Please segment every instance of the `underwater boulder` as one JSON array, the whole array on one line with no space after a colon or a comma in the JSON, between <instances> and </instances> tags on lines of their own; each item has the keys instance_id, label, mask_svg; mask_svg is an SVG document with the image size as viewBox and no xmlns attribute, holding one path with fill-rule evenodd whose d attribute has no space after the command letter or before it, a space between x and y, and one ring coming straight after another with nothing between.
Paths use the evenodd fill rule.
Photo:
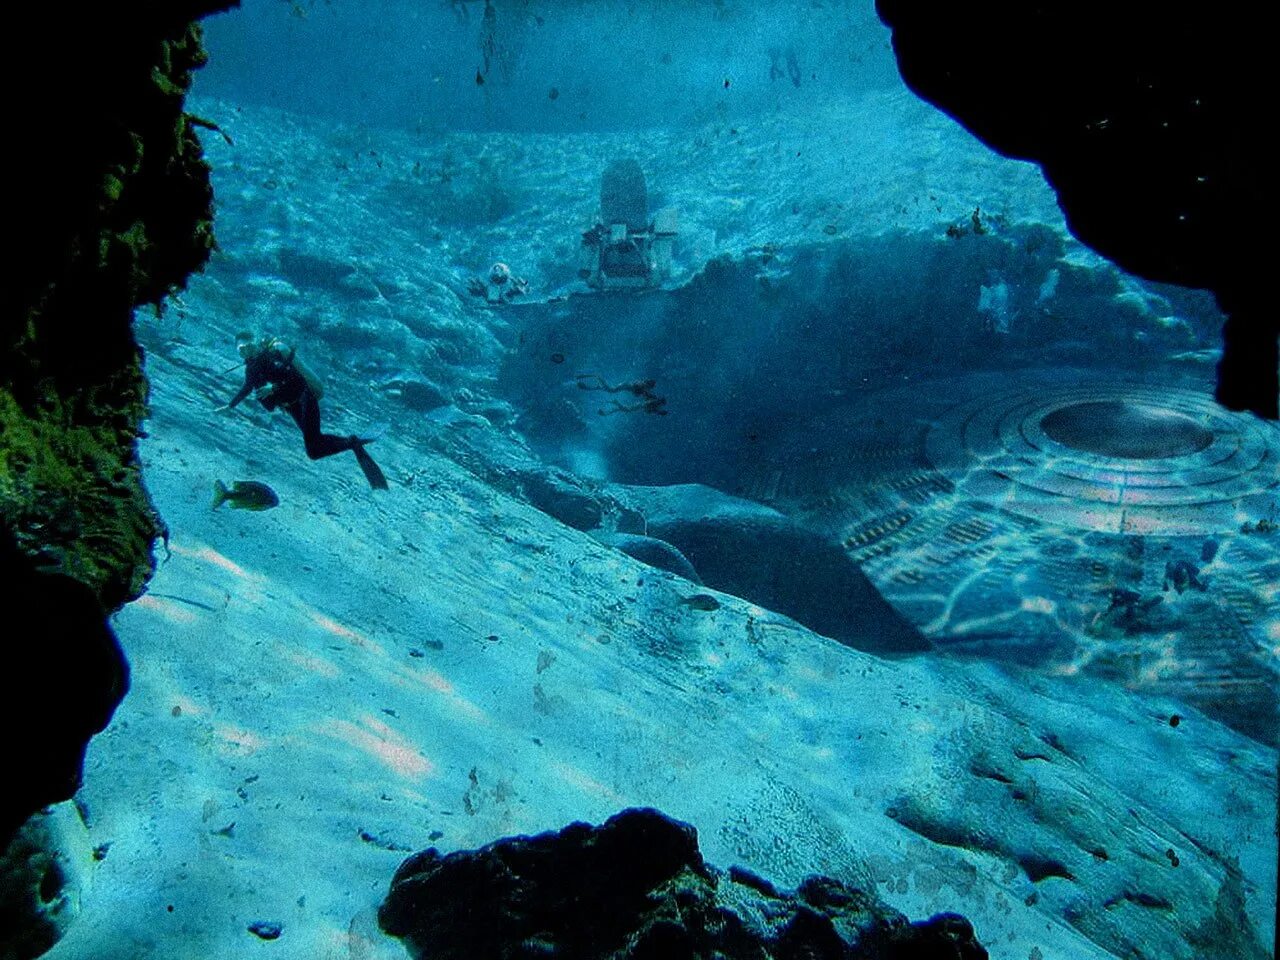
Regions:
<instances>
[{"instance_id":1,"label":"underwater boulder","mask_svg":"<svg viewBox=\"0 0 1280 960\"><path fill-rule=\"evenodd\" d=\"M530 463L512 470L509 475L515 479L519 492L529 504L566 525L582 531L595 531L603 528L622 534L643 534L645 530L644 518L595 485L564 471Z\"/></svg>"},{"instance_id":2,"label":"underwater boulder","mask_svg":"<svg viewBox=\"0 0 1280 960\"><path fill-rule=\"evenodd\" d=\"M431 411L450 404L450 397L437 385L419 374L404 373L387 377L372 384L374 389L399 402L409 409L421 412Z\"/></svg>"},{"instance_id":3,"label":"underwater boulder","mask_svg":"<svg viewBox=\"0 0 1280 960\"><path fill-rule=\"evenodd\" d=\"M622 552L644 564L676 575L698 584L703 583L696 570L687 558L671 544L663 540L642 535L612 532L601 532L593 535L598 541Z\"/></svg>"},{"instance_id":4,"label":"underwater boulder","mask_svg":"<svg viewBox=\"0 0 1280 960\"><path fill-rule=\"evenodd\" d=\"M0 960L31 960L44 954L60 939L78 914L83 880L92 860L87 830L75 806L70 803L62 803L43 810L28 820L11 840L0 857Z\"/></svg>"},{"instance_id":5,"label":"underwater boulder","mask_svg":"<svg viewBox=\"0 0 1280 960\"><path fill-rule=\"evenodd\" d=\"M705 585L789 616L809 628L853 648L879 654L920 652L931 648L929 641L891 606L839 545L768 507L695 484L660 487L613 487L609 489L646 516L648 534L672 545L691 563Z\"/></svg>"},{"instance_id":6,"label":"underwater boulder","mask_svg":"<svg viewBox=\"0 0 1280 960\"><path fill-rule=\"evenodd\" d=\"M604 507L599 498L573 477L562 472L548 469L530 469L518 471L518 482L526 500L534 507L568 526L584 531L599 528L604 515Z\"/></svg>"},{"instance_id":7,"label":"underwater boulder","mask_svg":"<svg viewBox=\"0 0 1280 960\"><path fill-rule=\"evenodd\" d=\"M49 804L69 799L80 785L84 755L89 738L104 729L129 687L129 669L124 654L92 590L75 579L55 574L16 572L0 558L0 576L5 576L5 588L20 597L29 619L22 638L8 646L0 681L0 727L7 735L4 761L7 773L0 813L0 848L30 814Z\"/></svg>"},{"instance_id":8,"label":"underwater boulder","mask_svg":"<svg viewBox=\"0 0 1280 960\"><path fill-rule=\"evenodd\" d=\"M769 881L738 867L724 872L706 864L699 852L696 829L651 809L630 808L597 826L576 822L557 832L505 838L480 849L443 854L432 848L408 858L396 872L378 918L383 931L402 940L413 960L520 960L552 956L566 960L690 960L713 956L728 960L759 960L766 957L807 957L816 960L985 960L988 956L965 918L947 913L915 925L871 895L827 877L809 876L794 893L779 892Z\"/></svg>"}]
</instances>

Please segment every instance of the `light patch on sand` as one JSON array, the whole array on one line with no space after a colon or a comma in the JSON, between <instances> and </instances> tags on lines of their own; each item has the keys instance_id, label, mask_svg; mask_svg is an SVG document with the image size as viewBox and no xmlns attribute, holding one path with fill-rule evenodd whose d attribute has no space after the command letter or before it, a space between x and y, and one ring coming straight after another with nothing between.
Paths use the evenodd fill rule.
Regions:
<instances>
[{"instance_id":1,"label":"light patch on sand","mask_svg":"<svg viewBox=\"0 0 1280 960\"><path fill-rule=\"evenodd\" d=\"M281 657L302 669L318 675L327 679L332 679L341 675L342 671L330 661L314 654L292 649L283 644L278 644L277 649Z\"/></svg>"},{"instance_id":2,"label":"light patch on sand","mask_svg":"<svg viewBox=\"0 0 1280 960\"><path fill-rule=\"evenodd\" d=\"M192 548L186 548L179 544L173 544L171 549L174 554L203 562L243 579L256 579L253 575L227 557L210 547L202 545Z\"/></svg>"},{"instance_id":3,"label":"light patch on sand","mask_svg":"<svg viewBox=\"0 0 1280 960\"><path fill-rule=\"evenodd\" d=\"M188 625L195 622L199 618L195 613L171 601L153 596L149 594L144 594L133 602L134 606L148 611L172 623L182 625Z\"/></svg>"},{"instance_id":4,"label":"light patch on sand","mask_svg":"<svg viewBox=\"0 0 1280 960\"><path fill-rule=\"evenodd\" d=\"M435 669L426 669L418 672L417 676L422 683L438 693L452 695L456 692L453 684Z\"/></svg>"},{"instance_id":5,"label":"light patch on sand","mask_svg":"<svg viewBox=\"0 0 1280 960\"><path fill-rule=\"evenodd\" d=\"M937 727L935 723L922 717L918 716L907 724L908 731L912 733L924 735L931 735L937 733Z\"/></svg>"},{"instance_id":6,"label":"light patch on sand","mask_svg":"<svg viewBox=\"0 0 1280 960\"><path fill-rule=\"evenodd\" d=\"M583 792L596 797L608 800L611 804L620 805L625 803L624 798L614 790L593 778L578 768L561 761L553 761L548 765L551 772L565 782Z\"/></svg>"},{"instance_id":7,"label":"light patch on sand","mask_svg":"<svg viewBox=\"0 0 1280 960\"><path fill-rule=\"evenodd\" d=\"M797 679L819 686L825 686L828 679L821 670L813 665L801 662L792 667L792 671Z\"/></svg>"},{"instance_id":8,"label":"light patch on sand","mask_svg":"<svg viewBox=\"0 0 1280 960\"><path fill-rule=\"evenodd\" d=\"M365 752L378 760L395 773L408 779L419 779L435 775L435 766L413 746L410 742L377 718L367 714L359 718L359 725L343 720L332 720L320 729L322 733Z\"/></svg>"},{"instance_id":9,"label":"light patch on sand","mask_svg":"<svg viewBox=\"0 0 1280 960\"><path fill-rule=\"evenodd\" d=\"M436 670L429 668L414 670L398 666L392 673L392 680L400 687L416 693L424 687L442 697L446 701L448 709L474 722L491 724L492 720L483 709L467 698L458 693L452 682Z\"/></svg>"},{"instance_id":10,"label":"light patch on sand","mask_svg":"<svg viewBox=\"0 0 1280 960\"><path fill-rule=\"evenodd\" d=\"M205 712L204 707L199 704L195 701L185 696L179 695L171 698L172 703L171 712L175 709L179 712L173 715L188 716L199 716Z\"/></svg>"},{"instance_id":11,"label":"light patch on sand","mask_svg":"<svg viewBox=\"0 0 1280 960\"><path fill-rule=\"evenodd\" d=\"M267 746L267 741L254 732L227 724L218 724L213 727L214 735L220 743L220 748L225 752L240 756L248 756L259 752Z\"/></svg>"},{"instance_id":12,"label":"light patch on sand","mask_svg":"<svg viewBox=\"0 0 1280 960\"><path fill-rule=\"evenodd\" d=\"M376 655L385 656L385 649L379 644L358 631L348 627L317 611L308 611L309 620L317 626L331 635L347 641L354 645L368 650Z\"/></svg>"},{"instance_id":13,"label":"light patch on sand","mask_svg":"<svg viewBox=\"0 0 1280 960\"><path fill-rule=\"evenodd\" d=\"M777 695L790 702L797 702L800 698L798 692L793 688L787 685L776 685L770 688L770 692Z\"/></svg>"}]
</instances>

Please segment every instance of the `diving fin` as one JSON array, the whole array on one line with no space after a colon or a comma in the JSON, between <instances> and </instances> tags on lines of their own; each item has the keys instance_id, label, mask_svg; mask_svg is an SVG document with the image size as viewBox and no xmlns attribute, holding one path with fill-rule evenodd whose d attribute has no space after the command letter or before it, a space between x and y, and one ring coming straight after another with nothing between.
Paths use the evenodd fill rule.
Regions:
<instances>
[{"instance_id":1,"label":"diving fin","mask_svg":"<svg viewBox=\"0 0 1280 960\"><path fill-rule=\"evenodd\" d=\"M383 490L389 489L389 485L384 473L364 448L364 443L363 439L351 448L360 467L372 488Z\"/></svg>"}]
</instances>

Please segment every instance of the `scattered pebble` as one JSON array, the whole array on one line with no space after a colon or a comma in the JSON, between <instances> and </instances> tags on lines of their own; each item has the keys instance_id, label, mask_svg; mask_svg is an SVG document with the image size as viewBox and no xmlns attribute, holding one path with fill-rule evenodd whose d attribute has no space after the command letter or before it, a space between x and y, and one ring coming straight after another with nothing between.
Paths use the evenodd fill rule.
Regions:
<instances>
[{"instance_id":1,"label":"scattered pebble","mask_svg":"<svg viewBox=\"0 0 1280 960\"><path fill-rule=\"evenodd\" d=\"M276 922L264 921L256 921L249 924L247 930L263 940L275 940L282 934L282 924Z\"/></svg>"}]
</instances>

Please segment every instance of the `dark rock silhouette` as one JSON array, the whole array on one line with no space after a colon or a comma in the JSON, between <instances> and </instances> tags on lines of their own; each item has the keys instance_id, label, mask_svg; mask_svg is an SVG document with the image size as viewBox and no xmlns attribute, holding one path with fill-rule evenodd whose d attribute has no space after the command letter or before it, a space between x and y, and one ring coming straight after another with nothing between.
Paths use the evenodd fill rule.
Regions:
<instances>
[{"instance_id":1,"label":"dark rock silhouette","mask_svg":"<svg viewBox=\"0 0 1280 960\"><path fill-rule=\"evenodd\" d=\"M624 809L599 827L577 822L557 832L503 839L478 850L443 855L433 848L412 856L397 871L378 917L384 931L401 939L414 960L525 960L552 956L565 960L902 960L983 960L988 956L965 918L947 913L914 925L872 896L827 877L808 877L794 893L779 892L766 880L738 867L723 872L706 864L699 853L695 829L653 809Z\"/></svg>"},{"instance_id":2,"label":"dark rock silhouette","mask_svg":"<svg viewBox=\"0 0 1280 960\"><path fill-rule=\"evenodd\" d=\"M21 31L9 31L4 60L8 89L21 90L7 118L6 182L10 187L6 222L12 236L0 337L0 593L11 616L31 625L5 635L0 688L4 728L11 735L0 843L5 843L19 822L45 804L68 798L78 785L85 742L107 723L126 686L127 668L104 615L140 593L153 568L152 545L165 530L143 489L136 445L148 393L131 324L135 307L159 304L207 261L212 245L212 188L195 127L208 124L183 110L192 71L205 63L196 18L233 5L215 0L129 6L32 7Z\"/></svg>"},{"instance_id":3,"label":"dark rock silhouette","mask_svg":"<svg viewBox=\"0 0 1280 960\"><path fill-rule=\"evenodd\" d=\"M1221 14L1152 3L1112 4L1097 0L1027 4L1009 0L947 6L915 0L877 0L877 12L893 30L893 44L903 78L918 95L944 110L999 153L1038 162L1055 190L1074 236L1131 272L1155 280L1212 290L1227 315L1217 397L1228 409L1251 410L1267 418L1280 417L1279 315L1267 306L1264 245L1254 240L1268 205L1263 194L1271 179L1264 167L1266 124L1261 123L1265 57L1260 13Z\"/></svg>"}]
</instances>

